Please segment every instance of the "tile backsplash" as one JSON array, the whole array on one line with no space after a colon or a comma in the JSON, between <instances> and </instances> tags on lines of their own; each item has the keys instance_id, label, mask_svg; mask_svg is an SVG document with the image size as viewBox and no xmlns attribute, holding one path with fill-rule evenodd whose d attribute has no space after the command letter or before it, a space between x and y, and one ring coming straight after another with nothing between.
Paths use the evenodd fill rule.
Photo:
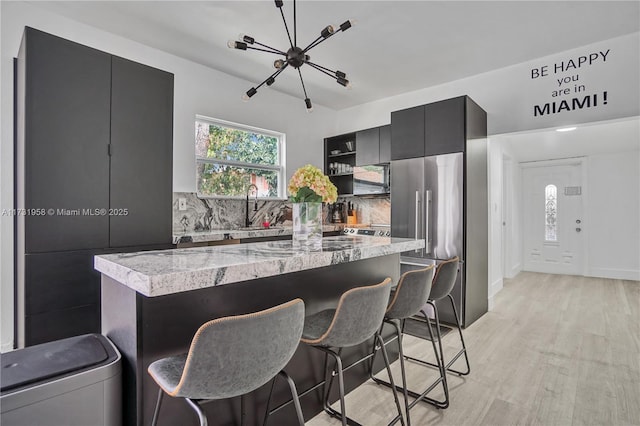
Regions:
<instances>
[{"instance_id":1,"label":"tile backsplash","mask_svg":"<svg viewBox=\"0 0 640 426\"><path fill-rule=\"evenodd\" d=\"M175 192L173 196L173 234L178 235L186 233L206 231L220 229L237 229L245 226L245 207L246 203L244 199L231 199L199 198L196 193ZM339 199L339 201L351 201L356 209L358 223L371 224L390 224L390 197L367 198L349 197ZM267 216L271 225L291 225L291 202L284 200L258 200L257 211L254 211L254 200L250 199L249 204L249 218L253 225L260 225ZM186 210L179 210L179 199L185 199ZM329 223L329 210L325 204L324 213L325 222Z\"/></svg>"}]
</instances>

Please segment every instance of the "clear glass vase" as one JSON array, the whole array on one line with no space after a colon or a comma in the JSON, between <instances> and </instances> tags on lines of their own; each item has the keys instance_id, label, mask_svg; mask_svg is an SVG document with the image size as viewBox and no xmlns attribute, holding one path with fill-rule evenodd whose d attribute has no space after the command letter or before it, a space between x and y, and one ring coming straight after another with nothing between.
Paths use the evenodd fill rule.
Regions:
<instances>
[{"instance_id":1,"label":"clear glass vase","mask_svg":"<svg viewBox=\"0 0 640 426\"><path fill-rule=\"evenodd\" d=\"M302 203L292 203L293 234L292 239L294 248L306 250L321 250L322 246L322 202L304 202Z\"/></svg>"}]
</instances>

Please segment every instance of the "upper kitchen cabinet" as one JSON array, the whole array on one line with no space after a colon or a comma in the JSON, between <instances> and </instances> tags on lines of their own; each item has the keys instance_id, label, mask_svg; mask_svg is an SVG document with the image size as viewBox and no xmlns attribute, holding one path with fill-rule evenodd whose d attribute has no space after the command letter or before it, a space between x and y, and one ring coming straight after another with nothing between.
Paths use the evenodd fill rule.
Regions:
<instances>
[{"instance_id":1,"label":"upper kitchen cabinet","mask_svg":"<svg viewBox=\"0 0 640 426\"><path fill-rule=\"evenodd\" d=\"M371 165L379 163L379 151L380 147L379 130L377 127L356 132L356 141L358 149L356 155L355 165L358 166Z\"/></svg>"},{"instance_id":2,"label":"upper kitchen cabinet","mask_svg":"<svg viewBox=\"0 0 640 426\"><path fill-rule=\"evenodd\" d=\"M18 207L34 213L18 219L25 238L24 253L35 253L171 243L172 151L173 123L173 75L168 73L120 58L31 28L26 28L18 57L17 96L18 140L16 178L18 185Z\"/></svg>"},{"instance_id":3,"label":"upper kitchen cabinet","mask_svg":"<svg viewBox=\"0 0 640 426\"><path fill-rule=\"evenodd\" d=\"M392 160L421 157L459 152L465 152L467 141L479 137L486 137L486 112L466 95L392 113L391 136L391 156Z\"/></svg>"},{"instance_id":4,"label":"upper kitchen cabinet","mask_svg":"<svg viewBox=\"0 0 640 426\"><path fill-rule=\"evenodd\" d=\"M391 142L390 125L368 129L356 132L356 143L358 148L356 152L356 166L360 166L371 165L390 162L391 156Z\"/></svg>"},{"instance_id":5,"label":"upper kitchen cabinet","mask_svg":"<svg viewBox=\"0 0 640 426\"><path fill-rule=\"evenodd\" d=\"M24 236L27 252L42 252L107 247L109 243L108 216L82 214L84 209L92 211L109 206L109 167L108 148L110 140L111 55L32 29L27 27L19 53L17 82L18 160L21 174L16 181L24 185L18 196L18 206L26 209L31 214L18 217L27 224Z\"/></svg>"},{"instance_id":6,"label":"upper kitchen cabinet","mask_svg":"<svg viewBox=\"0 0 640 426\"><path fill-rule=\"evenodd\" d=\"M391 160L422 157L425 155L425 106L419 106L403 110L397 111L391 113L391 137L392 141L391 148Z\"/></svg>"},{"instance_id":7,"label":"upper kitchen cabinet","mask_svg":"<svg viewBox=\"0 0 640 426\"><path fill-rule=\"evenodd\" d=\"M120 247L142 245L167 244L171 243L173 105L173 74L114 56L112 62L111 160L110 187L110 247Z\"/></svg>"},{"instance_id":8,"label":"upper kitchen cabinet","mask_svg":"<svg viewBox=\"0 0 640 426\"><path fill-rule=\"evenodd\" d=\"M425 133L425 156L444 154L456 152L463 152L465 148L466 133L465 130L465 104L466 96L462 96L425 105L424 113Z\"/></svg>"},{"instance_id":9,"label":"upper kitchen cabinet","mask_svg":"<svg viewBox=\"0 0 640 426\"><path fill-rule=\"evenodd\" d=\"M380 147L379 154L380 152L380 163L389 163L391 160L391 125L387 125L379 127Z\"/></svg>"}]
</instances>

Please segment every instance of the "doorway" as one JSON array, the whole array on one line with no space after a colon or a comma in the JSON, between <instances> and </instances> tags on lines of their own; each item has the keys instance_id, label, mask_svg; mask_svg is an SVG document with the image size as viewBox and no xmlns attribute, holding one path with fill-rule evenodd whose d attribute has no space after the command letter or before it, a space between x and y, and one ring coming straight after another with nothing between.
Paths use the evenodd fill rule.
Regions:
<instances>
[{"instance_id":1,"label":"doorway","mask_svg":"<svg viewBox=\"0 0 640 426\"><path fill-rule=\"evenodd\" d=\"M584 275L584 233L583 200L585 196L583 182L583 158L576 159L522 163L523 205L523 246L524 270L528 271L557 274Z\"/></svg>"}]
</instances>

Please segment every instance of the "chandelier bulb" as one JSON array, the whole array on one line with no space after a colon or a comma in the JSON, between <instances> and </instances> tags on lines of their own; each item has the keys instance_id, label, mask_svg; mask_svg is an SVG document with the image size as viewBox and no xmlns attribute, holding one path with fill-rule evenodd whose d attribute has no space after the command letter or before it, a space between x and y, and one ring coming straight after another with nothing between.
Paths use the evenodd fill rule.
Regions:
<instances>
[{"instance_id":1,"label":"chandelier bulb","mask_svg":"<svg viewBox=\"0 0 640 426\"><path fill-rule=\"evenodd\" d=\"M340 30L344 32L353 26L357 24L357 20L353 19L349 19L340 25Z\"/></svg>"},{"instance_id":2,"label":"chandelier bulb","mask_svg":"<svg viewBox=\"0 0 640 426\"><path fill-rule=\"evenodd\" d=\"M253 87L252 86L244 95L243 93L242 99L245 101L247 101L253 96L257 93L257 89Z\"/></svg>"},{"instance_id":3,"label":"chandelier bulb","mask_svg":"<svg viewBox=\"0 0 640 426\"><path fill-rule=\"evenodd\" d=\"M341 85L347 88L350 88L350 81L345 78L338 77L336 81Z\"/></svg>"},{"instance_id":4,"label":"chandelier bulb","mask_svg":"<svg viewBox=\"0 0 640 426\"><path fill-rule=\"evenodd\" d=\"M327 38L335 32L335 29L333 25L328 25L321 31L321 35L323 38Z\"/></svg>"},{"instance_id":5,"label":"chandelier bulb","mask_svg":"<svg viewBox=\"0 0 640 426\"><path fill-rule=\"evenodd\" d=\"M234 40L229 40L227 43L228 48L233 49L236 47L236 45L235 47L236 41Z\"/></svg>"},{"instance_id":6,"label":"chandelier bulb","mask_svg":"<svg viewBox=\"0 0 640 426\"><path fill-rule=\"evenodd\" d=\"M279 69L281 69L284 65L285 64L284 60L280 59L278 59L274 61L274 68Z\"/></svg>"},{"instance_id":7,"label":"chandelier bulb","mask_svg":"<svg viewBox=\"0 0 640 426\"><path fill-rule=\"evenodd\" d=\"M239 39L246 43L250 44L254 44L255 40L254 38L243 33L242 33L240 34L239 35Z\"/></svg>"}]
</instances>

